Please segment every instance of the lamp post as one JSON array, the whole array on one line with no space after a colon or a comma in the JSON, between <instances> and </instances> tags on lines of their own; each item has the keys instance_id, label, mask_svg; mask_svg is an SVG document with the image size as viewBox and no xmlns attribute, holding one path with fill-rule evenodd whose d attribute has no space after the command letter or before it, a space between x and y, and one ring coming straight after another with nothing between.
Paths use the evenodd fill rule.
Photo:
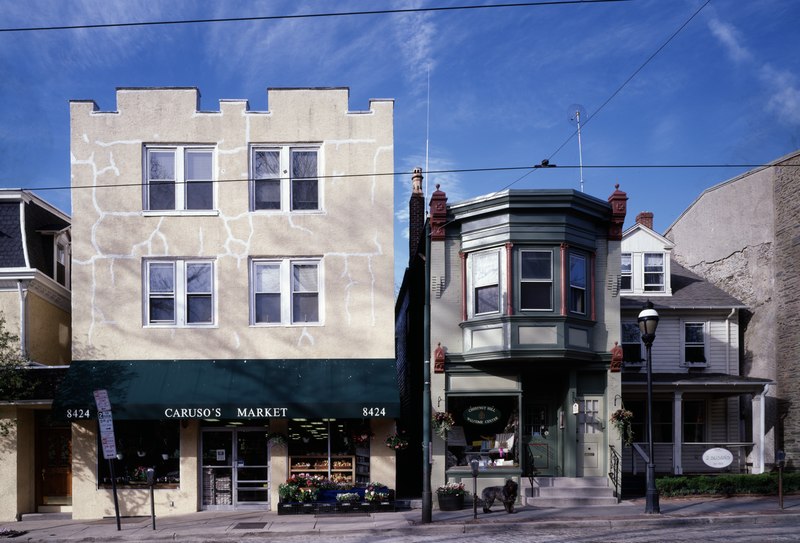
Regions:
<instances>
[{"instance_id":1,"label":"lamp post","mask_svg":"<svg viewBox=\"0 0 800 543\"><path fill-rule=\"evenodd\" d=\"M653 443L653 426L652 369L651 349L659 319L659 315L653 308L652 302L648 300L638 317L638 322L641 333L642 339L645 344L647 355L646 373L647 377L647 426L648 454L646 476L646 506L645 513L652 514L660 513L658 492L655 483L655 469Z\"/></svg>"}]
</instances>

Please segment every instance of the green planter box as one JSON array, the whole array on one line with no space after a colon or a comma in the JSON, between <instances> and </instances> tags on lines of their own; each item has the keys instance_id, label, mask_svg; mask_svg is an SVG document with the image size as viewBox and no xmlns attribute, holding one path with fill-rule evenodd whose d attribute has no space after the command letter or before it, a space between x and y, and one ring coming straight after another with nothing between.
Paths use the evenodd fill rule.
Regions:
<instances>
[{"instance_id":1,"label":"green planter box","mask_svg":"<svg viewBox=\"0 0 800 543\"><path fill-rule=\"evenodd\" d=\"M443 494L437 493L438 504L441 511L453 511L462 510L464 507L464 495Z\"/></svg>"}]
</instances>

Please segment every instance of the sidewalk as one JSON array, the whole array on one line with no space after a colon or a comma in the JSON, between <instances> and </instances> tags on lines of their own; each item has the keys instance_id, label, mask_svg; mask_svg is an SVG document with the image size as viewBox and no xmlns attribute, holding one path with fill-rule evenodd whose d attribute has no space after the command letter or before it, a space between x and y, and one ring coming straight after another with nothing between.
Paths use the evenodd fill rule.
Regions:
<instances>
[{"instance_id":1,"label":"sidewalk","mask_svg":"<svg viewBox=\"0 0 800 543\"><path fill-rule=\"evenodd\" d=\"M495 504L492 513L484 514L479 507L478 519L474 521L472 508L453 512L433 511L433 523L421 525L421 510L415 509L386 513L339 515L278 515L274 512L254 511L219 512L206 511L184 515L157 517L155 532L150 517L123 518L119 532L114 518L85 521L74 521L61 515L26 515L21 522L0 523L0 540L7 538L11 541L142 541L175 540L184 541L225 540L236 541L245 537L334 533L425 533L438 534L489 533L506 528L511 524L530 523L538 528L573 527L580 524L618 527L729 523L769 524L794 522L800 525L800 495L784 498L784 510L779 509L777 497L758 497L662 499L660 503L661 515L645 515L643 499L624 502L616 506L602 506L575 508L547 508L521 507L513 514L508 514ZM25 532L12 539L13 533L5 531Z\"/></svg>"}]
</instances>

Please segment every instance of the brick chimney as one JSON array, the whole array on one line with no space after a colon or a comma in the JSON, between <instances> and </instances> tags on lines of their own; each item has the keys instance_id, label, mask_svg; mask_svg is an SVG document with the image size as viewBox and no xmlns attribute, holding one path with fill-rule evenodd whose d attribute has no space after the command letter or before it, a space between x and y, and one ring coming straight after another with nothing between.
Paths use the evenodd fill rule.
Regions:
<instances>
[{"instance_id":1,"label":"brick chimney","mask_svg":"<svg viewBox=\"0 0 800 543\"><path fill-rule=\"evenodd\" d=\"M419 243L424 230L425 212L425 203L422 191L422 182L423 178L421 168L414 168L412 175L412 191L409 203L409 263L413 259L417 252Z\"/></svg>"},{"instance_id":2,"label":"brick chimney","mask_svg":"<svg viewBox=\"0 0 800 543\"><path fill-rule=\"evenodd\" d=\"M614 192L609 196L608 200L612 209L611 224L609 228L609 240L620 241L622 238L622 229L626 215L628 198L625 192L621 191L616 183Z\"/></svg>"},{"instance_id":3,"label":"brick chimney","mask_svg":"<svg viewBox=\"0 0 800 543\"><path fill-rule=\"evenodd\" d=\"M635 220L637 224L640 224L652 230L653 228L653 218L654 216L652 212L648 212L644 211L646 212L641 212L637 215Z\"/></svg>"}]
</instances>

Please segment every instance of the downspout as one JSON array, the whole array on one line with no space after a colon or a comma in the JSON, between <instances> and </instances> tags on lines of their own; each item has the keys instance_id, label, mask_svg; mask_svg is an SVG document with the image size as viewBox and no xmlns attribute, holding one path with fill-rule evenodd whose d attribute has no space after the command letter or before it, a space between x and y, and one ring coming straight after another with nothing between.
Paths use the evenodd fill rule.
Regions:
<instances>
[{"instance_id":1,"label":"downspout","mask_svg":"<svg viewBox=\"0 0 800 543\"><path fill-rule=\"evenodd\" d=\"M729 376L731 373L730 361L731 343L731 318L736 314L736 308L732 308L730 314L726 318L727 345L726 352L726 372ZM737 375L739 374L738 367L737 369Z\"/></svg>"},{"instance_id":2,"label":"downspout","mask_svg":"<svg viewBox=\"0 0 800 543\"><path fill-rule=\"evenodd\" d=\"M20 306L20 324L19 333L20 351L23 359L28 359L27 340L27 305L26 301L27 295L27 289L24 288L22 279L17 281Z\"/></svg>"},{"instance_id":3,"label":"downspout","mask_svg":"<svg viewBox=\"0 0 800 543\"><path fill-rule=\"evenodd\" d=\"M431 250L431 228L430 216L425 227L425 271L424 290L423 341L423 417L422 425L423 431L423 474L421 523L429 525L432 521L431 460L431 387L430 348L430 302Z\"/></svg>"},{"instance_id":4,"label":"downspout","mask_svg":"<svg viewBox=\"0 0 800 543\"><path fill-rule=\"evenodd\" d=\"M760 420L760 429L759 436L760 442L758 459L759 465L759 469L758 473L764 473L765 467L765 455L766 433L766 426L765 428L766 418L765 414L766 410L766 398L769 384L765 384L763 390L760 394L761 397L759 414Z\"/></svg>"}]
</instances>

